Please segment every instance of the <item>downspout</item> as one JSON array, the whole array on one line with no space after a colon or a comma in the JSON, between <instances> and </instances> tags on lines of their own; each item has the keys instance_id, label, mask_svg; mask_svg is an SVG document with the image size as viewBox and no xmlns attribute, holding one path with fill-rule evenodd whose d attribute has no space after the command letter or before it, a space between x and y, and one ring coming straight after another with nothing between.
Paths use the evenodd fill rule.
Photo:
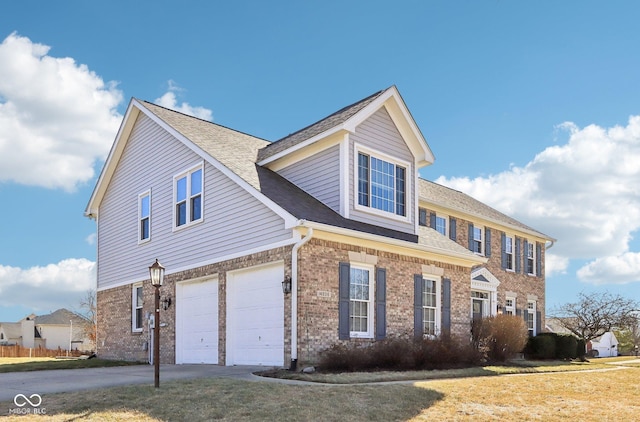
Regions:
<instances>
[{"instance_id":1,"label":"downspout","mask_svg":"<svg viewBox=\"0 0 640 422\"><path fill-rule=\"evenodd\" d=\"M291 364L289 370L292 371L296 371L297 365L297 325L298 291L297 287L298 281L298 250L312 238L314 229L308 226L306 236L303 238L294 245L292 249L291 284ZM306 222L303 219L298 222L298 226L304 226Z\"/></svg>"}]
</instances>

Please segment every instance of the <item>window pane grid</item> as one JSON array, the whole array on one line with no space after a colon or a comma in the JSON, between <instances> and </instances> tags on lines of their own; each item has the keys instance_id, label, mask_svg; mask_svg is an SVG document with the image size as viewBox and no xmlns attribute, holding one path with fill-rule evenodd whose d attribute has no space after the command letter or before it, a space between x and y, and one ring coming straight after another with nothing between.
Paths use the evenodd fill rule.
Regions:
<instances>
[{"instance_id":1,"label":"window pane grid","mask_svg":"<svg viewBox=\"0 0 640 422\"><path fill-rule=\"evenodd\" d=\"M370 294L369 271L357 268L350 268L350 302L349 307L350 331L355 332L361 332L365 333L369 331L369 316Z\"/></svg>"},{"instance_id":2,"label":"window pane grid","mask_svg":"<svg viewBox=\"0 0 640 422\"><path fill-rule=\"evenodd\" d=\"M423 279L423 333L427 335L436 335L436 323L437 295L436 282L433 280Z\"/></svg>"}]
</instances>

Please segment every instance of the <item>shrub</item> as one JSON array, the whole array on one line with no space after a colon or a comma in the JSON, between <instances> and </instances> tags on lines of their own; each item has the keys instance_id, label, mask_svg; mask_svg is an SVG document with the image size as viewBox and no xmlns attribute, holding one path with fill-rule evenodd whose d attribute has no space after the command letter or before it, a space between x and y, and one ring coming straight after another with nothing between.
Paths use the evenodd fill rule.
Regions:
<instances>
[{"instance_id":1,"label":"shrub","mask_svg":"<svg viewBox=\"0 0 640 422\"><path fill-rule=\"evenodd\" d=\"M524 320L516 316L503 314L493 317L486 318L474 322L472 333L473 342L474 346L478 352L484 355L487 360L494 361L503 362L517 353L521 352L527 343L528 335L527 329Z\"/></svg>"},{"instance_id":2,"label":"shrub","mask_svg":"<svg viewBox=\"0 0 640 422\"><path fill-rule=\"evenodd\" d=\"M586 343L584 339L577 339L576 354L578 359L584 360L585 359L586 349Z\"/></svg>"},{"instance_id":3,"label":"shrub","mask_svg":"<svg viewBox=\"0 0 640 422\"><path fill-rule=\"evenodd\" d=\"M542 333L534 337L530 337L525 350L525 354L532 358L539 359L554 359L556 356L556 342L553 333Z\"/></svg>"},{"instance_id":4,"label":"shrub","mask_svg":"<svg viewBox=\"0 0 640 422\"><path fill-rule=\"evenodd\" d=\"M370 343L356 342L335 344L321 353L318 366L320 370L337 372L342 371L398 370L449 368L453 366L467 365L479 362L477 356L469 345L446 336L416 340L408 336L403 336Z\"/></svg>"},{"instance_id":5,"label":"shrub","mask_svg":"<svg viewBox=\"0 0 640 422\"><path fill-rule=\"evenodd\" d=\"M578 357L577 349L578 341L576 337L570 334L560 334L556 336L556 358L561 359L574 359Z\"/></svg>"}]
</instances>

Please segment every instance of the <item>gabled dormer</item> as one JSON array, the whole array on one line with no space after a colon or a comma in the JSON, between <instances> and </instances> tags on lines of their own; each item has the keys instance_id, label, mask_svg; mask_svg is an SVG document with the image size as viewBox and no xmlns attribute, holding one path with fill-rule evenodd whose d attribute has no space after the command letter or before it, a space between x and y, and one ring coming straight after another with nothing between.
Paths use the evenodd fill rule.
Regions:
<instances>
[{"instance_id":1,"label":"gabled dormer","mask_svg":"<svg viewBox=\"0 0 640 422\"><path fill-rule=\"evenodd\" d=\"M433 163L434 157L428 145L395 86L392 86L344 108L309 126L285 137L261 149L258 155L258 164L275 171L344 217L357 221L381 226L408 233L417 233L418 192L417 183L418 169Z\"/></svg>"}]
</instances>

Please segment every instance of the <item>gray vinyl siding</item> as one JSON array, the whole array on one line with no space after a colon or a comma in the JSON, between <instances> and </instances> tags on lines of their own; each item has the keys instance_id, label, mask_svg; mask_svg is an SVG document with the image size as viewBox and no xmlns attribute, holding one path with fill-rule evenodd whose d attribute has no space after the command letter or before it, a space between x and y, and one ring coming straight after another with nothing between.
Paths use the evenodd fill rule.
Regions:
<instances>
[{"instance_id":1,"label":"gray vinyl siding","mask_svg":"<svg viewBox=\"0 0 640 422\"><path fill-rule=\"evenodd\" d=\"M157 258L170 271L174 269L184 269L219 257L226 256L291 238L291 231L284 229L284 220L210 164L204 161L203 210L203 221L199 223L173 231L173 177L203 162L202 158L169 134L142 113L136 123L101 204L99 211L98 238L98 289L125 282L148 277L148 266ZM138 195L151 188L151 215L150 242L138 245Z\"/></svg>"},{"instance_id":2,"label":"gray vinyl siding","mask_svg":"<svg viewBox=\"0 0 640 422\"><path fill-rule=\"evenodd\" d=\"M340 150L338 144L323 151L280 170L278 173L337 212L340 212L340 157L339 159Z\"/></svg>"},{"instance_id":3,"label":"gray vinyl siding","mask_svg":"<svg viewBox=\"0 0 640 422\"><path fill-rule=\"evenodd\" d=\"M415 232L415 185L415 159L385 108L382 108L356 128L356 132L349 137L349 200L350 218L367 223L383 226L397 230L411 233ZM409 222L398 221L391 218L372 214L355 209L355 204L357 200L357 189L354 177L356 177L354 167L354 147L356 143L372 150L381 152L389 156L408 162L410 167L406 169L406 212L410 218Z\"/></svg>"}]
</instances>

